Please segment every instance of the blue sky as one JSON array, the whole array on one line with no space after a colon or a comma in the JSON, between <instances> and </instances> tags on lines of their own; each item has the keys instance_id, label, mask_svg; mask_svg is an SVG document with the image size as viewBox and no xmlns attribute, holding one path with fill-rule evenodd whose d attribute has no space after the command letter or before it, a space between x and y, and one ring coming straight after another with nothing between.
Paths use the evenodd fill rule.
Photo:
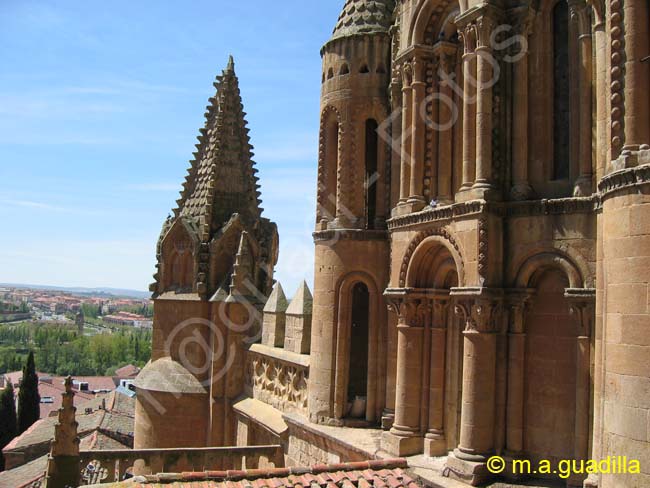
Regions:
<instances>
[{"instance_id":1,"label":"blue sky","mask_svg":"<svg viewBox=\"0 0 650 488\"><path fill-rule=\"evenodd\" d=\"M239 2L211 1L61 1L1 0L0 5L0 169L0 281L67 286L107 286L146 290L154 271L155 245L163 220L175 204L198 133L215 76L224 68L230 53L234 56L261 179L265 215L279 224L281 244L280 261L275 274L290 294L304 277L311 284L313 273L313 247L311 236L314 221L320 79L320 47L329 38L343 1L253 0Z\"/></svg>"}]
</instances>

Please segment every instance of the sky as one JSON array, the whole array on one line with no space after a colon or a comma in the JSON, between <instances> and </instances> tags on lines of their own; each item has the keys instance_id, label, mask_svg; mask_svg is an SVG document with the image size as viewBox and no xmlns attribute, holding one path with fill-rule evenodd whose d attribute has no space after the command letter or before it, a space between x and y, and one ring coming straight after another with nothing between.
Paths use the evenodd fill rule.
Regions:
<instances>
[{"instance_id":1,"label":"sky","mask_svg":"<svg viewBox=\"0 0 650 488\"><path fill-rule=\"evenodd\" d=\"M146 291L155 270L155 246L164 219L175 206L209 98L215 94L212 82L226 65L229 53L234 57L261 182L264 216L278 223L280 235L280 259L275 273L288 295L304 280L313 281L313 244L311 236L314 225L321 67L320 48L328 39L344 1L268 0L229 2L221 0L56 1L0 0L0 238L0 282L69 286L129 288Z\"/></svg>"}]
</instances>

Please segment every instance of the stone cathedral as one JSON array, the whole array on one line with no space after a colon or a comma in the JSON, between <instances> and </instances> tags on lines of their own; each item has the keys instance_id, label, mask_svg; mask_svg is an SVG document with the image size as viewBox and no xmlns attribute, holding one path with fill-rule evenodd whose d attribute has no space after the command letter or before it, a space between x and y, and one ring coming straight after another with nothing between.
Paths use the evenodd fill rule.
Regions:
<instances>
[{"instance_id":1,"label":"stone cathedral","mask_svg":"<svg viewBox=\"0 0 650 488\"><path fill-rule=\"evenodd\" d=\"M135 449L282 444L287 467L397 456L432 464L430 486L447 486L450 477L476 486L500 479L518 482L518 473L491 474L485 464L494 455L540 463L625 456L641 461L641 474L574 474L562 480L566 485L609 488L650 486L650 0L346 0L331 38L323 45L315 248L315 283L286 291L272 277L278 257L278 228L262 214L259 186L233 59L217 79L178 205L165 222L157 248L153 358L137 379ZM557 473L532 476L558 480Z\"/></svg>"}]
</instances>

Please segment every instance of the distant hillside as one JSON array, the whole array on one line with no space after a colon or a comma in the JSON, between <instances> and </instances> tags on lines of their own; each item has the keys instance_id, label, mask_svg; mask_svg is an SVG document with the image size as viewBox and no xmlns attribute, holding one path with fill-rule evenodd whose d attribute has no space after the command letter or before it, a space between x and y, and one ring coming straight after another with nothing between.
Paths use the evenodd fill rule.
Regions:
<instances>
[{"instance_id":1,"label":"distant hillside","mask_svg":"<svg viewBox=\"0 0 650 488\"><path fill-rule=\"evenodd\" d=\"M150 298L151 294L150 292L126 289L112 288L108 287L104 288L67 287L44 285L21 284L11 283L0 283L0 287L23 288L27 289L59 291L69 293L73 293L87 295L111 297L121 297L142 299L146 298Z\"/></svg>"}]
</instances>

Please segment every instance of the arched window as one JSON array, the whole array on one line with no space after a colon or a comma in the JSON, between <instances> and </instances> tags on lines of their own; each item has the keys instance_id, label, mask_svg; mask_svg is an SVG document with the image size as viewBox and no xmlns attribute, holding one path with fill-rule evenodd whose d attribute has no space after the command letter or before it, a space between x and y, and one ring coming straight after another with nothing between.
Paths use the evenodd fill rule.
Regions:
<instances>
[{"instance_id":1,"label":"arched window","mask_svg":"<svg viewBox=\"0 0 650 488\"><path fill-rule=\"evenodd\" d=\"M334 72L332 68L329 68L328 72L327 77L328 80L333 78L334 76Z\"/></svg>"},{"instance_id":2,"label":"arched window","mask_svg":"<svg viewBox=\"0 0 650 488\"><path fill-rule=\"evenodd\" d=\"M369 68L367 64L363 64L360 68L359 72L363 74L366 74L370 72Z\"/></svg>"},{"instance_id":3,"label":"arched window","mask_svg":"<svg viewBox=\"0 0 650 488\"><path fill-rule=\"evenodd\" d=\"M378 137L377 133L378 125L376 121L372 119L367 119L365 127L365 193L366 199L365 204L367 229L373 229L375 225L375 221L377 214L377 187L379 182L378 165Z\"/></svg>"},{"instance_id":4,"label":"arched window","mask_svg":"<svg viewBox=\"0 0 650 488\"><path fill-rule=\"evenodd\" d=\"M339 145L339 123L335 112L331 110L323 120L324 127L323 134L324 139L323 169L322 173L324 181L319 182L319 190L320 196L319 200L321 219L330 222L336 217L337 174Z\"/></svg>"},{"instance_id":5,"label":"arched window","mask_svg":"<svg viewBox=\"0 0 650 488\"><path fill-rule=\"evenodd\" d=\"M349 67L347 63L345 63L341 66L339 74L342 75L350 74L349 73Z\"/></svg>"},{"instance_id":6,"label":"arched window","mask_svg":"<svg viewBox=\"0 0 650 488\"><path fill-rule=\"evenodd\" d=\"M570 178L570 104L569 49L569 17L568 4L566 0L559 0L555 6L552 13L553 37L553 180L563 180Z\"/></svg>"}]
</instances>

